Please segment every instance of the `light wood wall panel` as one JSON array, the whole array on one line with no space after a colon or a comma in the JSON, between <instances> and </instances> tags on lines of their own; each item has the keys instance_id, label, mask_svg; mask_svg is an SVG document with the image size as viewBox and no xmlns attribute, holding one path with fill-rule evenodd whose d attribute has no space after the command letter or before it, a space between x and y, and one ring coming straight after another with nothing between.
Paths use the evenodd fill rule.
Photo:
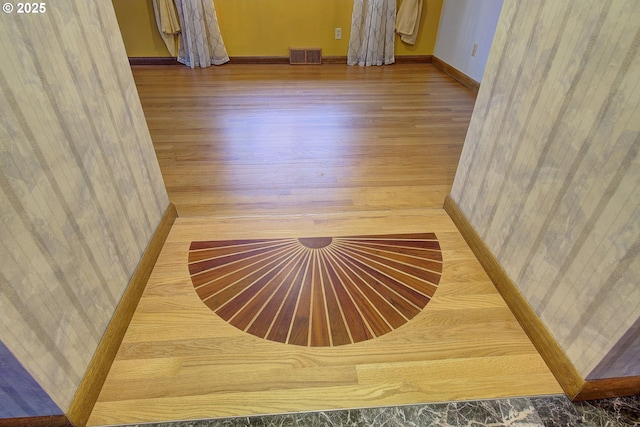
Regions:
<instances>
[{"instance_id":1,"label":"light wood wall panel","mask_svg":"<svg viewBox=\"0 0 640 427\"><path fill-rule=\"evenodd\" d=\"M115 17L111 0L46 2L46 12L37 14L3 14L0 30L0 107L3 117L0 123L0 284L0 339L59 406L66 411L113 313L146 246L168 205L168 200Z\"/></svg>"},{"instance_id":2,"label":"light wood wall panel","mask_svg":"<svg viewBox=\"0 0 640 427\"><path fill-rule=\"evenodd\" d=\"M594 1L546 1L526 2L506 0L454 183L451 195L583 376L592 379L640 375L640 362L636 350L640 345L640 256L640 69L640 3L634 0Z\"/></svg>"}]
</instances>

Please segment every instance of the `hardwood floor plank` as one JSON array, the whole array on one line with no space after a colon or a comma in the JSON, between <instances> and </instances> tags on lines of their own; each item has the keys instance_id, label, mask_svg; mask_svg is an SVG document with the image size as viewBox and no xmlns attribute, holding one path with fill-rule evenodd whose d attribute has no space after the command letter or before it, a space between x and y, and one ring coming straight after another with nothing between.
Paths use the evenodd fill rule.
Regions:
<instances>
[{"instance_id":1,"label":"hardwood floor plank","mask_svg":"<svg viewBox=\"0 0 640 427\"><path fill-rule=\"evenodd\" d=\"M488 385L485 379L449 378L445 380L433 380L424 386L404 382L378 383L371 385L316 387L294 389L295 394L300 397L292 399L290 390L274 390L217 394L205 394L189 396L111 402L108 406L112 413L119 413L129 419L135 419L139 422L152 416L165 419L172 417L178 413L186 419L198 419L211 417L211 402L215 400L220 409L215 416L224 417L236 416L238 409L249 406L254 408L255 413L264 414L297 412L296 408L303 405L311 411L325 410L329 408L338 409L401 405L409 401L423 401L432 395L438 402L450 400L450 393L444 391L451 385L462 390L455 400L464 399L465 391L478 390L494 397L511 397L510 393L497 391ZM510 389L522 394L532 389L541 391L546 389L545 379L536 374L524 377L494 376L495 380L504 383L505 389ZM95 421L107 424L114 418L106 416ZM346 402L341 396L353 396Z\"/></svg>"},{"instance_id":2,"label":"hardwood floor plank","mask_svg":"<svg viewBox=\"0 0 640 427\"><path fill-rule=\"evenodd\" d=\"M442 381L459 379L472 378L476 381L480 378L491 378L496 375L496 370L500 371L500 375L506 377L518 377L525 378L529 375L536 375L545 366L540 364L541 360L534 355L524 354L525 355L501 356L493 356L477 358L466 358L463 364L456 360L439 360L428 363L411 361L392 364L363 364L357 366L358 383L362 385L368 384L375 385L389 378L394 378L397 383L405 382L420 385L428 386L434 381Z\"/></svg>"},{"instance_id":3,"label":"hardwood floor plank","mask_svg":"<svg viewBox=\"0 0 640 427\"><path fill-rule=\"evenodd\" d=\"M292 368L275 363L263 363L247 372L247 366L241 366L235 364L219 365L190 363L189 359L180 358L175 360L181 367L178 373L169 372L163 377L154 376L154 387L146 393L149 398L162 398L170 395L174 397L186 396L224 394L228 392L228 384L234 383L234 392L246 392L267 391L274 388L292 390L311 387L325 387L357 384L358 380L355 368L351 366L309 367L302 367ZM103 396L113 402L137 399L140 393L135 390L145 387L148 381L146 378L123 378L129 385L128 389L105 387L102 392Z\"/></svg>"}]
</instances>

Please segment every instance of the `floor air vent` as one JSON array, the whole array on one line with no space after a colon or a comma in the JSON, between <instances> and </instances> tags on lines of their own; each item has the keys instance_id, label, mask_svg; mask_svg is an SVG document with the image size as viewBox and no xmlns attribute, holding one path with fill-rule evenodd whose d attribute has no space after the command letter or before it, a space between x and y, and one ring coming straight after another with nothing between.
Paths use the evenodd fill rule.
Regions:
<instances>
[{"instance_id":1,"label":"floor air vent","mask_svg":"<svg viewBox=\"0 0 640 427\"><path fill-rule=\"evenodd\" d=\"M321 48L290 48L290 64L321 64Z\"/></svg>"}]
</instances>

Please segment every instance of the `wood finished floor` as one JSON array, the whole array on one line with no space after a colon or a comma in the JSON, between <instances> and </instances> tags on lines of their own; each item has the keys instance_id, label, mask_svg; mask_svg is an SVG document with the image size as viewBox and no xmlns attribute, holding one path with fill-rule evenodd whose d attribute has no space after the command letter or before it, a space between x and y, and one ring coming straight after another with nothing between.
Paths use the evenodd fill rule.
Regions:
<instances>
[{"instance_id":1,"label":"wood finished floor","mask_svg":"<svg viewBox=\"0 0 640 427\"><path fill-rule=\"evenodd\" d=\"M180 216L207 215L304 214L372 210L387 210L441 207L452 183L475 99L474 94L429 64L376 67L262 65L258 66L229 64L215 69L190 69L186 67L134 67L134 74L170 199L176 206Z\"/></svg>"},{"instance_id":2,"label":"wood finished floor","mask_svg":"<svg viewBox=\"0 0 640 427\"><path fill-rule=\"evenodd\" d=\"M138 67L133 69L168 191L180 214L162 251L90 419L88 425L104 425L503 397L562 393L560 388L441 206L449 192L473 104L473 94L429 65L395 65L390 67L302 66L225 66L207 70L191 70L184 67ZM336 347L289 345L260 338L234 327L212 312L198 296L189 272L189 250L193 241L207 241L394 234L403 233L436 233L443 260L439 287L425 308L402 326L374 339Z\"/></svg>"}]
</instances>

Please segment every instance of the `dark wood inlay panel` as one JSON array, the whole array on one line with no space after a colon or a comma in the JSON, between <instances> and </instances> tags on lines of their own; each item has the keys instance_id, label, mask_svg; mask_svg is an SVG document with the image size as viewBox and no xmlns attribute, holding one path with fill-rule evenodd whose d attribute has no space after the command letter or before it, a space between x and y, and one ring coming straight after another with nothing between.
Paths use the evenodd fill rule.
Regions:
<instances>
[{"instance_id":1,"label":"dark wood inlay panel","mask_svg":"<svg viewBox=\"0 0 640 427\"><path fill-rule=\"evenodd\" d=\"M325 247L329 245L332 241L332 237L322 237L318 238L300 238L298 239L302 245L308 248L317 249Z\"/></svg>"},{"instance_id":2,"label":"dark wood inlay panel","mask_svg":"<svg viewBox=\"0 0 640 427\"><path fill-rule=\"evenodd\" d=\"M375 338L393 331L413 318L426 306L437 287L442 271L442 257L438 240L434 233L405 234L260 240L208 241L192 242L189 253L189 268L195 290L206 305L219 316L233 326L258 337L277 342L303 346L321 347L345 345Z\"/></svg>"}]
</instances>

